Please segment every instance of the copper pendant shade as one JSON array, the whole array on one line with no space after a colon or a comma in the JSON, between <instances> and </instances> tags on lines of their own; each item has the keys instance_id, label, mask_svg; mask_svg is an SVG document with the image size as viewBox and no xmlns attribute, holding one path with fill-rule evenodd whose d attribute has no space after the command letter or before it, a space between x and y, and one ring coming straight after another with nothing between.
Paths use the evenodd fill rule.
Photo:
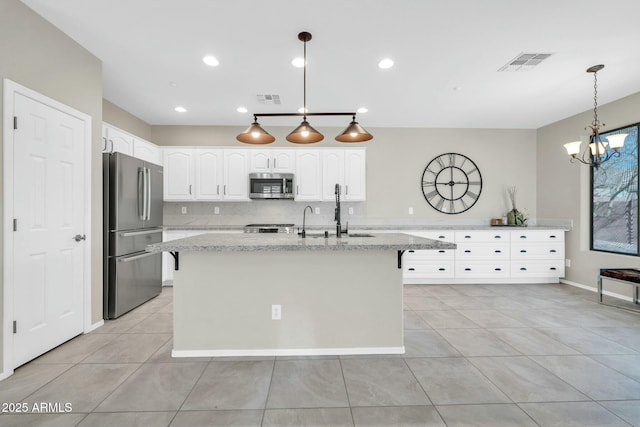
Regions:
<instances>
[{"instance_id":1,"label":"copper pendant shade","mask_svg":"<svg viewBox=\"0 0 640 427\"><path fill-rule=\"evenodd\" d=\"M254 113L254 122L243 132L237 135L236 139L241 142L249 144L267 144L275 141L275 138L261 127L257 121L257 117L280 116L302 116L303 119L299 126L296 128L286 137L287 141L298 144L306 144L315 143L323 140L324 136L310 125L307 120L307 116L352 116L353 118L348 127L339 135L335 139L341 142L362 142L370 140L374 137L358 124L355 120L355 112L308 113L306 106L306 76L307 66L306 43L312 39L312 35L307 32L299 32L298 39L304 43L303 89L303 111L306 113Z\"/></svg>"},{"instance_id":2,"label":"copper pendant shade","mask_svg":"<svg viewBox=\"0 0 640 427\"><path fill-rule=\"evenodd\" d=\"M352 142L362 142L370 140L374 137L369 133L361 126L355 120L355 115L352 121L348 127L340 134L334 139L338 140L336 141L349 143Z\"/></svg>"},{"instance_id":3,"label":"copper pendant shade","mask_svg":"<svg viewBox=\"0 0 640 427\"><path fill-rule=\"evenodd\" d=\"M261 127L257 121L257 120L254 116L254 122L241 134L237 135L236 139L244 143L251 144L268 144L274 142L275 138Z\"/></svg>"},{"instance_id":4,"label":"copper pendant shade","mask_svg":"<svg viewBox=\"0 0 640 427\"><path fill-rule=\"evenodd\" d=\"M311 126L307 121L305 117L299 126L290 133L286 138L290 142L300 144L305 144L318 142L324 139L324 136Z\"/></svg>"}]
</instances>

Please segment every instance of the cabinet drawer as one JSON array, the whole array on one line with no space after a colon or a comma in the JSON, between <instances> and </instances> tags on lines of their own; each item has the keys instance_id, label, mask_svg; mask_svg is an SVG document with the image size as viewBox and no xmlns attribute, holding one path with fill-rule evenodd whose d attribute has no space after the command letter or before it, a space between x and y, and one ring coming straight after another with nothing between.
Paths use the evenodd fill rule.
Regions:
<instances>
[{"instance_id":1,"label":"cabinet drawer","mask_svg":"<svg viewBox=\"0 0 640 427\"><path fill-rule=\"evenodd\" d=\"M560 261L540 262L512 262L512 266L511 273L512 277L564 277L564 261L558 260Z\"/></svg>"},{"instance_id":2,"label":"cabinet drawer","mask_svg":"<svg viewBox=\"0 0 640 427\"><path fill-rule=\"evenodd\" d=\"M483 244L459 243L455 253L456 258L461 260L466 259L486 259L490 260L499 259L509 259L510 247L508 243L489 243Z\"/></svg>"},{"instance_id":3,"label":"cabinet drawer","mask_svg":"<svg viewBox=\"0 0 640 427\"><path fill-rule=\"evenodd\" d=\"M508 231L501 231L498 230L494 231L455 231L455 243L472 242L509 242L510 238L510 235Z\"/></svg>"},{"instance_id":4,"label":"cabinet drawer","mask_svg":"<svg viewBox=\"0 0 640 427\"><path fill-rule=\"evenodd\" d=\"M514 242L511 246L511 259L514 260L539 259L547 259L554 260L558 259L562 260L564 257L564 245L561 243L535 244L520 242Z\"/></svg>"},{"instance_id":5,"label":"cabinet drawer","mask_svg":"<svg viewBox=\"0 0 640 427\"><path fill-rule=\"evenodd\" d=\"M436 260L445 259L449 260L453 260L455 251L453 250L448 250L440 249L438 250L408 250L404 252L403 257L403 262L420 262Z\"/></svg>"},{"instance_id":6,"label":"cabinet drawer","mask_svg":"<svg viewBox=\"0 0 640 427\"><path fill-rule=\"evenodd\" d=\"M409 233L415 236L436 240L448 242L455 242L455 233L452 231L437 231L430 230L432 231L419 231Z\"/></svg>"},{"instance_id":7,"label":"cabinet drawer","mask_svg":"<svg viewBox=\"0 0 640 427\"><path fill-rule=\"evenodd\" d=\"M560 242L560 243L564 242L564 232L561 230L521 230L519 231L511 231L511 241L514 242Z\"/></svg>"},{"instance_id":8,"label":"cabinet drawer","mask_svg":"<svg viewBox=\"0 0 640 427\"><path fill-rule=\"evenodd\" d=\"M505 277L509 277L509 262L507 261L494 262L489 261L475 262L456 262L455 276L461 278L469 278L480 277L484 278L491 277L501 278Z\"/></svg>"},{"instance_id":9,"label":"cabinet drawer","mask_svg":"<svg viewBox=\"0 0 640 427\"><path fill-rule=\"evenodd\" d=\"M403 263L403 276L406 278L435 278L454 277L454 262L440 262L436 263L432 262L433 263Z\"/></svg>"}]
</instances>

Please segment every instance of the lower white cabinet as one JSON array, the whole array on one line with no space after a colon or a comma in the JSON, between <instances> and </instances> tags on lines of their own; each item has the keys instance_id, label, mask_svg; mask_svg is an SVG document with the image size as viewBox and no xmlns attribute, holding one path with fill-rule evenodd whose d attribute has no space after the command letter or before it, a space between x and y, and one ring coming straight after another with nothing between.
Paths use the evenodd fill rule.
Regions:
<instances>
[{"instance_id":1,"label":"lower white cabinet","mask_svg":"<svg viewBox=\"0 0 640 427\"><path fill-rule=\"evenodd\" d=\"M495 230L415 231L407 234L456 243L457 250L430 250L406 251L403 256L403 280L405 284L507 283L557 283L564 274L564 230L526 229L510 230L502 229Z\"/></svg>"}]
</instances>

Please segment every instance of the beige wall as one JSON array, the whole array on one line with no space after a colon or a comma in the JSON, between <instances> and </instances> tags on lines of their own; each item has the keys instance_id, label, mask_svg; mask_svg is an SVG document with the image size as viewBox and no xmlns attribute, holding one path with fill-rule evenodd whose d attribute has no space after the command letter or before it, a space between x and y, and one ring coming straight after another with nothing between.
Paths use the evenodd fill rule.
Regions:
<instances>
[{"instance_id":1,"label":"beige wall","mask_svg":"<svg viewBox=\"0 0 640 427\"><path fill-rule=\"evenodd\" d=\"M573 230L567 234L566 257L571 260L571 267L566 269L566 280L584 285L596 287L599 268L640 267L640 258L590 251L589 217L590 183L589 167L577 163L571 164L563 146L564 143L580 139L580 134L588 134L582 129L593 120L592 110L577 115L538 129L537 134L538 147L537 152L538 159L537 172L538 189L537 200L538 215L547 218L571 218L573 222ZM640 93L599 107L599 118L607 124L604 130L612 129L639 122L640 118ZM629 287L610 286L609 290L631 296Z\"/></svg>"},{"instance_id":2,"label":"beige wall","mask_svg":"<svg viewBox=\"0 0 640 427\"><path fill-rule=\"evenodd\" d=\"M325 135L325 140L309 147L367 147L367 199L364 212L369 219L440 222L482 220L488 222L490 217L500 217L509 207L506 191L507 186L516 185L518 189L518 209L527 208L532 217L536 217L536 132L532 130L367 128L374 136L374 140L359 144L345 144L332 140L342 129L334 128L319 128ZM421 190L421 178L426 164L436 156L448 152L454 152L466 155L476 163L483 176L483 189L479 201L467 212L456 215L447 215L437 212L426 203ZM201 145L252 147L235 140L235 135L243 131L244 127L170 126L152 126L152 141L160 145L196 146ZM269 127L268 131L276 137L276 142L267 147L300 147L286 141L285 136L292 128ZM408 207L414 207L414 215L408 215Z\"/></svg>"},{"instance_id":3,"label":"beige wall","mask_svg":"<svg viewBox=\"0 0 640 427\"><path fill-rule=\"evenodd\" d=\"M31 10L18 0L0 0L0 78L7 78L85 113L91 116L93 125L91 145L92 155L91 195L92 210L91 214L92 220L89 232L92 237L91 259L92 277L92 321L97 323L102 317L102 223L101 166L100 147L102 111L102 65L98 59ZM0 298L4 287L3 283L0 287ZM0 122L0 135L2 135L2 122ZM0 359L3 351L0 347Z\"/></svg>"},{"instance_id":4,"label":"beige wall","mask_svg":"<svg viewBox=\"0 0 640 427\"><path fill-rule=\"evenodd\" d=\"M151 139L151 126L147 123L143 121L114 104L104 99L103 98L102 107L102 119L103 121L148 141L153 142Z\"/></svg>"}]
</instances>

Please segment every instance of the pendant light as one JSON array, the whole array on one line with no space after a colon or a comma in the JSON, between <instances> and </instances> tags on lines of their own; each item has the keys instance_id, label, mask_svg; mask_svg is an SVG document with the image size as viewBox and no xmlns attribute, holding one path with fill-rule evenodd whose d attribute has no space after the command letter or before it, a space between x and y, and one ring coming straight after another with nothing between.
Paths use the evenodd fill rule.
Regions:
<instances>
[{"instance_id":1,"label":"pendant light","mask_svg":"<svg viewBox=\"0 0 640 427\"><path fill-rule=\"evenodd\" d=\"M276 139L262 128L257 121L257 117L290 116L302 116L302 123L287 135L286 139L290 142L298 144L308 144L318 142L323 140L324 136L309 124L307 120L307 116L352 116L352 120L348 127L334 139L341 142L363 142L373 139L372 135L356 122L356 112L307 113L306 104L306 74L307 66L306 43L312 39L312 35L308 32L300 32L297 37L304 44L303 57L304 62L303 69L303 106L302 113L258 113L254 114L254 122L242 133L237 135L236 139L244 143L253 144L267 144L272 142Z\"/></svg>"},{"instance_id":2,"label":"pendant light","mask_svg":"<svg viewBox=\"0 0 640 427\"><path fill-rule=\"evenodd\" d=\"M577 161L595 168L597 168L603 163L614 157L620 156L619 149L623 147L627 134L616 134L610 135L604 138L600 135L600 128L604 126L598 118L597 89L597 72L605 67L601 64L589 67L586 71L593 74L594 78L594 106L593 110L594 116L593 122L584 129L590 129L592 133L589 138L589 142L583 153L580 155L582 141L569 142L564 145L571 162Z\"/></svg>"},{"instance_id":3,"label":"pendant light","mask_svg":"<svg viewBox=\"0 0 640 427\"><path fill-rule=\"evenodd\" d=\"M257 117L254 115L254 122L242 133L237 136L237 140L245 143L252 144L267 144L271 143L276 140L272 135L267 132L261 127L257 121Z\"/></svg>"}]
</instances>

